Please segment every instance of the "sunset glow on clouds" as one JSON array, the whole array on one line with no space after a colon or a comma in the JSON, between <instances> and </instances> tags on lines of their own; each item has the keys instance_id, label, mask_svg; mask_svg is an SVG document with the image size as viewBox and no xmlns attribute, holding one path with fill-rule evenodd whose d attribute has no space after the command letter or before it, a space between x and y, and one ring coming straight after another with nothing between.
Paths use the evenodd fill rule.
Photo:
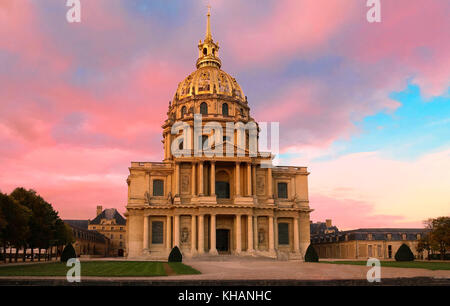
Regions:
<instances>
[{"instance_id":1,"label":"sunset glow on clouds","mask_svg":"<svg viewBox=\"0 0 450 306\"><path fill-rule=\"evenodd\" d=\"M450 117L449 96L450 74L450 2L446 0L382 1L382 22L374 25L367 22L365 0L315 0L245 0L211 0L213 36L220 44L223 69L235 77L248 97L253 117L258 121L279 121L282 164L308 166L311 173L309 187L313 221L329 218L340 228L387 226L421 226L422 219L450 214ZM195 69L198 40L204 37L206 1L82 0L82 23L73 25L67 22L65 0L1 0L0 6L0 191L9 192L17 186L34 189L52 203L63 218L93 218L96 204L125 210L127 191L126 180L130 161L160 161L163 153L161 127L178 84Z\"/></svg>"}]
</instances>

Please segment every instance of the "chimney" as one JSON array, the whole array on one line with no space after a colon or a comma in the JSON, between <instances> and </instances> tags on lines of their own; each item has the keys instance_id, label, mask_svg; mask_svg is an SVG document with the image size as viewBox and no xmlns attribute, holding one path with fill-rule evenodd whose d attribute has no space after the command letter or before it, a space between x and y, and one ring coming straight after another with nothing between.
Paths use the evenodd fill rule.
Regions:
<instances>
[{"instance_id":1,"label":"chimney","mask_svg":"<svg viewBox=\"0 0 450 306\"><path fill-rule=\"evenodd\" d=\"M330 219L326 219L326 227L328 228L332 227L332 220Z\"/></svg>"},{"instance_id":2,"label":"chimney","mask_svg":"<svg viewBox=\"0 0 450 306\"><path fill-rule=\"evenodd\" d=\"M98 205L96 211L97 212L96 215L97 216L101 214L103 210L101 205Z\"/></svg>"}]
</instances>

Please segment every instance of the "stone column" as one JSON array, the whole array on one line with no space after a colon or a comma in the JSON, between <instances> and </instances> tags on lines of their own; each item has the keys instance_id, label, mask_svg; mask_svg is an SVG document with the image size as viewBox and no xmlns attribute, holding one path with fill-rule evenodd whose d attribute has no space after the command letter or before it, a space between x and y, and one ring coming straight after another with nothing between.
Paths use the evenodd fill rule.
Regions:
<instances>
[{"instance_id":1,"label":"stone column","mask_svg":"<svg viewBox=\"0 0 450 306\"><path fill-rule=\"evenodd\" d=\"M272 252L273 252L275 248L274 247L274 220L273 216L269 216L268 220L269 224L269 251Z\"/></svg>"},{"instance_id":2,"label":"stone column","mask_svg":"<svg viewBox=\"0 0 450 306\"><path fill-rule=\"evenodd\" d=\"M237 254L241 253L242 246L241 245L241 215L237 214L235 217L236 225L236 252Z\"/></svg>"},{"instance_id":3,"label":"stone column","mask_svg":"<svg viewBox=\"0 0 450 306\"><path fill-rule=\"evenodd\" d=\"M267 175L268 175L267 179L268 183L268 189L267 187L268 193L269 198L273 198L273 187L272 172L272 168L269 167L268 170Z\"/></svg>"},{"instance_id":4,"label":"stone column","mask_svg":"<svg viewBox=\"0 0 450 306\"><path fill-rule=\"evenodd\" d=\"M144 216L143 233L143 250L148 250L149 246L149 216Z\"/></svg>"},{"instance_id":5,"label":"stone column","mask_svg":"<svg viewBox=\"0 0 450 306\"><path fill-rule=\"evenodd\" d=\"M247 196L251 196L252 194L252 189L251 176L252 178L251 171L251 163L247 163Z\"/></svg>"},{"instance_id":6,"label":"stone column","mask_svg":"<svg viewBox=\"0 0 450 306\"><path fill-rule=\"evenodd\" d=\"M191 185L191 192L192 196L195 196L196 194L196 174L195 176L196 169L196 165L193 161L192 163L192 168Z\"/></svg>"},{"instance_id":7,"label":"stone column","mask_svg":"<svg viewBox=\"0 0 450 306\"><path fill-rule=\"evenodd\" d=\"M199 195L203 195L204 194L204 190L203 181L204 175L203 166L203 162L199 162L199 188L198 193Z\"/></svg>"},{"instance_id":8,"label":"stone column","mask_svg":"<svg viewBox=\"0 0 450 306\"><path fill-rule=\"evenodd\" d=\"M199 254L203 254L204 252L204 215L202 214L200 215L198 215L198 252Z\"/></svg>"},{"instance_id":9,"label":"stone column","mask_svg":"<svg viewBox=\"0 0 450 306\"><path fill-rule=\"evenodd\" d=\"M180 247L180 239L179 241L180 235L180 215L175 215L174 218L174 246L178 246L179 249Z\"/></svg>"},{"instance_id":10,"label":"stone column","mask_svg":"<svg viewBox=\"0 0 450 306\"><path fill-rule=\"evenodd\" d=\"M274 217L274 244L277 249L278 247L278 222L277 217Z\"/></svg>"},{"instance_id":11,"label":"stone column","mask_svg":"<svg viewBox=\"0 0 450 306\"><path fill-rule=\"evenodd\" d=\"M166 248L169 252L170 251L172 247L171 242L171 236L172 231L171 220L171 216L167 216L166 223Z\"/></svg>"},{"instance_id":12,"label":"stone column","mask_svg":"<svg viewBox=\"0 0 450 306\"><path fill-rule=\"evenodd\" d=\"M258 240L258 216L255 216L254 219L254 249L257 250L258 250L259 246L258 245L259 241Z\"/></svg>"},{"instance_id":13,"label":"stone column","mask_svg":"<svg viewBox=\"0 0 450 306\"><path fill-rule=\"evenodd\" d=\"M210 186L211 196L215 196L215 162L211 162L211 167L210 180Z\"/></svg>"},{"instance_id":14,"label":"stone column","mask_svg":"<svg viewBox=\"0 0 450 306\"><path fill-rule=\"evenodd\" d=\"M176 162L175 171L175 193L178 197L180 194L180 166L178 162Z\"/></svg>"},{"instance_id":15,"label":"stone column","mask_svg":"<svg viewBox=\"0 0 450 306\"><path fill-rule=\"evenodd\" d=\"M166 137L168 144L167 143L168 152L167 158L170 158L172 154L171 153L171 132L169 131L167 135L167 139Z\"/></svg>"},{"instance_id":16,"label":"stone column","mask_svg":"<svg viewBox=\"0 0 450 306\"><path fill-rule=\"evenodd\" d=\"M294 242L294 252L298 253L299 251L299 230L298 223L299 225L298 219L296 216L293 221L293 228L294 234L293 232Z\"/></svg>"},{"instance_id":17,"label":"stone column","mask_svg":"<svg viewBox=\"0 0 450 306\"><path fill-rule=\"evenodd\" d=\"M235 190L236 196L240 196L240 163L238 162L236 162L235 173Z\"/></svg>"},{"instance_id":18,"label":"stone column","mask_svg":"<svg viewBox=\"0 0 450 306\"><path fill-rule=\"evenodd\" d=\"M196 247L196 238L197 234L196 227L196 217L195 215L191 215L191 254L195 254L197 252Z\"/></svg>"},{"instance_id":19,"label":"stone column","mask_svg":"<svg viewBox=\"0 0 450 306\"><path fill-rule=\"evenodd\" d=\"M248 215L247 221L248 235L248 246L247 251L248 253L252 253L254 252L253 245L253 217L252 215Z\"/></svg>"},{"instance_id":20,"label":"stone column","mask_svg":"<svg viewBox=\"0 0 450 306\"><path fill-rule=\"evenodd\" d=\"M295 199L296 191L295 180L295 176L291 178L291 193L289 197L291 199Z\"/></svg>"},{"instance_id":21,"label":"stone column","mask_svg":"<svg viewBox=\"0 0 450 306\"><path fill-rule=\"evenodd\" d=\"M256 165L257 164L253 165L252 170L252 182L253 194L255 197L257 193L256 190Z\"/></svg>"},{"instance_id":22,"label":"stone column","mask_svg":"<svg viewBox=\"0 0 450 306\"><path fill-rule=\"evenodd\" d=\"M216 216L215 214L211 214L210 229L210 254L215 255L219 254L218 253L216 247Z\"/></svg>"}]
</instances>

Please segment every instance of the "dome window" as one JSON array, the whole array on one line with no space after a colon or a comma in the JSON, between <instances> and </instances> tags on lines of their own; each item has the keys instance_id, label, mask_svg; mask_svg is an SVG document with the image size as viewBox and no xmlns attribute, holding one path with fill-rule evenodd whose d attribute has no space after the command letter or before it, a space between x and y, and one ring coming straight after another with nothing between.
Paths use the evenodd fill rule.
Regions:
<instances>
[{"instance_id":1,"label":"dome window","mask_svg":"<svg viewBox=\"0 0 450 306\"><path fill-rule=\"evenodd\" d=\"M203 55L206 56L207 54L207 48L204 48L203 51Z\"/></svg>"},{"instance_id":2,"label":"dome window","mask_svg":"<svg viewBox=\"0 0 450 306\"><path fill-rule=\"evenodd\" d=\"M208 107L206 103L204 101L202 104L201 102L200 109L200 113L203 115L207 115L208 113Z\"/></svg>"},{"instance_id":3,"label":"dome window","mask_svg":"<svg viewBox=\"0 0 450 306\"><path fill-rule=\"evenodd\" d=\"M229 110L228 105L229 104L225 103L223 104L222 105L222 115L224 116L228 116L229 114Z\"/></svg>"},{"instance_id":4,"label":"dome window","mask_svg":"<svg viewBox=\"0 0 450 306\"><path fill-rule=\"evenodd\" d=\"M181 110L181 118L185 118L183 117L185 116L187 111L186 106L183 106Z\"/></svg>"}]
</instances>

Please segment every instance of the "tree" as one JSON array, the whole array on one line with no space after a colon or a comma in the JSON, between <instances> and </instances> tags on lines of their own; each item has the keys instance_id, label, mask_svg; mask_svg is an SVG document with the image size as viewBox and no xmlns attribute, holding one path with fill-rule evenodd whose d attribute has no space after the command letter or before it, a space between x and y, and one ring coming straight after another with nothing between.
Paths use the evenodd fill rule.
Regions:
<instances>
[{"instance_id":1,"label":"tree","mask_svg":"<svg viewBox=\"0 0 450 306\"><path fill-rule=\"evenodd\" d=\"M440 256L442 260L445 259L446 250L450 245L450 217L443 216L445 217L439 217L434 219L430 219L426 221L427 227L429 230L431 248L440 252Z\"/></svg>"},{"instance_id":2,"label":"tree","mask_svg":"<svg viewBox=\"0 0 450 306\"><path fill-rule=\"evenodd\" d=\"M307 249L305 255L305 262L318 262L319 260L318 254L317 253L312 245L310 244Z\"/></svg>"},{"instance_id":3,"label":"tree","mask_svg":"<svg viewBox=\"0 0 450 306\"><path fill-rule=\"evenodd\" d=\"M30 235L27 240L26 246L24 245L25 249L30 246L31 250L31 257L34 261L34 256L33 251L35 247L39 249L38 261L41 259L41 249L47 249L55 243L58 230L66 231L65 227L63 228L60 223L62 222L57 213L49 203L47 202L33 190L27 190L21 187L14 190L9 196L24 206L28 207L31 211L31 217L28 224L30 231ZM64 244L68 243L64 240Z\"/></svg>"},{"instance_id":4,"label":"tree","mask_svg":"<svg viewBox=\"0 0 450 306\"><path fill-rule=\"evenodd\" d=\"M397 251L395 255L395 260L398 261L412 261L414 260L414 256L409 246L403 243Z\"/></svg>"},{"instance_id":5,"label":"tree","mask_svg":"<svg viewBox=\"0 0 450 306\"><path fill-rule=\"evenodd\" d=\"M0 193L0 209L3 216L6 222L4 227L1 230L0 236L2 237L3 252L5 255L6 246L10 247L10 253L13 246L16 248L16 252L15 259L17 262L18 250L21 247L28 237L29 233L28 225L31 214L30 210L26 207L22 205L9 196L4 194ZM9 261L11 262L12 259L10 254Z\"/></svg>"},{"instance_id":6,"label":"tree","mask_svg":"<svg viewBox=\"0 0 450 306\"><path fill-rule=\"evenodd\" d=\"M429 261L430 259L430 253L432 249L431 236L429 233L424 233L418 241L418 243L416 247L417 252L421 253L425 251L427 251L427 257Z\"/></svg>"},{"instance_id":7,"label":"tree","mask_svg":"<svg viewBox=\"0 0 450 306\"><path fill-rule=\"evenodd\" d=\"M60 247L74 242L73 234L72 230L69 225L65 224L60 218L56 223L54 244L57 248L57 250L60 250Z\"/></svg>"},{"instance_id":8,"label":"tree","mask_svg":"<svg viewBox=\"0 0 450 306\"><path fill-rule=\"evenodd\" d=\"M171 251L168 258L168 262L182 262L182 255L178 247L176 245Z\"/></svg>"}]
</instances>

